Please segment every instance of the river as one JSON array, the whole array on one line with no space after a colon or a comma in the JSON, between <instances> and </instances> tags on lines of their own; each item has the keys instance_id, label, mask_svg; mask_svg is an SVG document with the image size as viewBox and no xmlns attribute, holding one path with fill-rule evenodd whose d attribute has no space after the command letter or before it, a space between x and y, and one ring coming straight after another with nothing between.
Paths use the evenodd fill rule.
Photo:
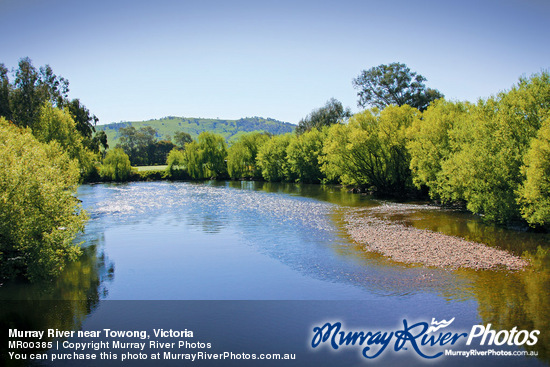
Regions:
<instances>
[{"instance_id":1,"label":"river","mask_svg":"<svg viewBox=\"0 0 550 367\"><path fill-rule=\"evenodd\" d=\"M390 203L347 192L332 186L244 182L164 182L82 185L77 194L90 216L85 232L76 240L83 245L84 254L78 262L70 265L56 281L44 284L6 283L0 289L0 298L4 303L2 322L9 324L13 318L25 318L35 331L47 325L66 330L82 328L101 316L101 306L113 301L244 301L289 301L284 307L297 308L334 301L338 304L369 305L372 319L398 321L404 317L457 317L464 326L491 323L494 329L542 330L537 346L511 349L538 351L538 358L515 357L514 362L536 366L548 364L550 341L550 265L538 247L548 248L549 235L505 229L484 223L479 217L458 211L435 208L424 203ZM502 248L519 255L530 252L534 264L527 270L519 272L460 270L453 271L396 263L377 254L365 252L361 246L352 242L346 232L344 218L349 211L359 208L375 208L383 204L396 209L385 211L386 219L423 229L428 229ZM498 359L494 365L503 365Z\"/></svg>"}]
</instances>

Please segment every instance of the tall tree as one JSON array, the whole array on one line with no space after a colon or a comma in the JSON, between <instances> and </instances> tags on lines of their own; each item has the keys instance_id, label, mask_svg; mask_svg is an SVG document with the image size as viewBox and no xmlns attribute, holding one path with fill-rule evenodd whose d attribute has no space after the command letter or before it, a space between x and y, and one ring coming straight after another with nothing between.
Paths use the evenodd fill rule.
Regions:
<instances>
[{"instance_id":1,"label":"tall tree","mask_svg":"<svg viewBox=\"0 0 550 367\"><path fill-rule=\"evenodd\" d=\"M120 128L119 132L120 136L120 143L116 146L123 149L126 154L130 157L130 160L133 165L145 165L150 164L152 157L149 156L155 153L149 148L156 143L157 130L150 126L142 127L139 130L132 126Z\"/></svg>"},{"instance_id":2,"label":"tall tree","mask_svg":"<svg viewBox=\"0 0 550 367\"><path fill-rule=\"evenodd\" d=\"M299 135L314 128L320 130L325 126L329 126L343 121L351 116L351 112L349 108L344 108L341 102L333 98L332 98L326 102L325 106L314 110L306 117L299 121L298 126L295 132Z\"/></svg>"},{"instance_id":3,"label":"tall tree","mask_svg":"<svg viewBox=\"0 0 550 367\"><path fill-rule=\"evenodd\" d=\"M193 140L190 134L187 133L182 131L176 131L174 135L174 141L177 147L183 150L187 144L191 143Z\"/></svg>"},{"instance_id":4,"label":"tall tree","mask_svg":"<svg viewBox=\"0 0 550 367\"><path fill-rule=\"evenodd\" d=\"M4 64L0 63L0 115L11 121L12 117L9 101L9 99L11 88L8 75L8 70Z\"/></svg>"},{"instance_id":5,"label":"tall tree","mask_svg":"<svg viewBox=\"0 0 550 367\"><path fill-rule=\"evenodd\" d=\"M19 67L15 73L15 78L13 88L10 94L10 106L12 118L15 123L20 126L28 126L32 128L37 122L39 117L41 106L48 101L53 107L63 107L64 103L67 99L69 82L64 78L56 76L49 65L42 67L38 70L32 65L32 61L28 58L24 58L19 61Z\"/></svg>"},{"instance_id":6,"label":"tall tree","mask_svg":"<svg viewBox=\"0 0 550 367\"><path fill-rule=\"evenodd\" d=\"M407 105L417 108L421 111L425 110L432 101L444 97L444 95L435 89L426 88L424 83L427 79L421 75L411 71L405 64L397 63L392 63L388 65L383 64L372 68L368 70L363 70L359 76L353 80L353 84L354 88L358 89L358 105L361 107L373 106L382 109L387 106L393 104L398 106Z\"/></svg>"},{"instance_id":7,"label":"tall tree","mask_svg":"<svg viewBox=\"0 0 550 367\"><path fill-rule=\"evenodd\" d=\"M94 115L90 114L90 111L81 103L79 99L74 99L65 103L65 104L71 113L76 124L76 128L84 138L91 139L93 134L95 131L95 127L99 119Z\"/></svg>"}]
</instances>

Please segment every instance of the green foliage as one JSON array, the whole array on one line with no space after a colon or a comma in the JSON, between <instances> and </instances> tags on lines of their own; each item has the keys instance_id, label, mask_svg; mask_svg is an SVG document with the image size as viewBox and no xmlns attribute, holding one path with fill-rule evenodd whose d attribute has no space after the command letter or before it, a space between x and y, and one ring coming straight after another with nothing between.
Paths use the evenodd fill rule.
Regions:
<instances>
[{"instance_id":1,"label":"green foliage","mask_svg":"<svg viewBox=\"0 0 550 367\"><path fill-rule=\"evenodd\" d=\"M171 141L165 140L161 140L159 141L154 141L153 145L149 146L149 155L150 159L149 164L163 164L166 162L169 152L176 147Z\"/></svg>"},{"instance_id":2,"label":"green foliage","mask_svg":"<svg viewBox=\"0 0 550 367\"><path fill-rule=\"evenodd\" d=\"M166 173L172 178L184 178L185 174L185 157L183 152L177 148L173 148L168 155L166 163L167 165L166 169Z\"/></svg>"},{"instance_id":3,"label":"green foliage","mask_svg":"<svg viewBox=\"0 0 550 367\"><path fill-rule=\"evenodd\" d=\"M74 120L76 124L76 128L79 132L84 138L90 139L95 131L95 126L98 122L98 118L94 115L90 115L90 111L83 105L81 103L79 99L74 99L71 101L66 103L67 107L72 115Z\"/></svg>"},{"instance_id":4,"label":"green foliage","mask_svg":"<svg viewBox=\"0 0 550 367\"><path fill-rule=\"evenodd\" d=\"M93 137L90 145L94 150L96 153L100 153L101 151L103 155L105 152L109 147L106 133L103 131L98 131Z\"/></svg>"},{"instance_id":5,"label":"green foliage","mask_svg":"<svg viewBox=\"0 0 550 367\"><path fill-rule=\"evenodd\" d=\"M94 162L98 159L97 155L88 149L83 144L83 138L76 128L76 124L68 110L62 110L53 106L47 101L40 110L39 118L32 131L39 141L46 143L53 141L57 141L60 145L68 154L70 158L78 161L80 168L81 176L85 178L94 170Z\"/></svg>"},{"instance_id":6,"label":"green foliage","mask_svg":"<svg viewBox=\"0 0 550 367\"><path fill-rule=\"evenodd\" d=\"M67 80L61 77L56 76L49 65L43 66L38 70L32 65L32 61L28 58L24 58L19 61L19 67L15 73L15 79L13 84L9 91L9 111L8 115L18 126L29 127L33 128L38 122L41 107L47 102L56 107L62 107L67 99L68 89L69 84Z\"/></svg>"},{"instance_id":7,"label":"green foliage","mask_svg":"<svg viewBox=\"0 0 550 367\"><path fill-rule=\"evenodd\" d=\"M324 149L325 158L322 169L329 179L339 179L343 184L356 185L374 190L384 195L403 196L410 190L412 183L409 167L410 163L410 157L406 149L407 139L407 130L418 115L418 110L406 105L401 107L393 106L388 106L381 112L377 109L367 110L353 116L347 125L333 125L328 132L328 136Z\"/></svg>"},{"instance_id":8,"label":"green foliage","mask_svg":"<svg viewBox=\"0 0 550 367\"><path fill-rule=\"evenodd\" d=\"M83 144L90 150L99 153L101 146L105 151L108 147L106 134L102 131L94 135L96 131L95 126L99 120L95 115L91 115L89 110L82 104L79 99L72 99L74 100L64 102L74 120L77 130L83 138Z\"/></svg>"},{"instance_id":9,"label":"green foliage","mask_svg":"<svg viewBox=\"0 0 550 367\"><path fill-rule=\"evenodd\" d=\"M531 225L536 226L550 226L550 118L548 118L539 131L536 139L533 140L530 148L524 159L525 166L521 168L526 178L524 182L520 187L518 191L518 202L521 206L521 213L523 218Z\"/></svg>"},{"instance_id":10,"label":"green foliage","mask_svg":"<svg viewBox=\"0 0 550 367\"><path fill-rule=\"evenodd\" d=\"M323 127L330 126L337 123L342 123L347 118L351 117L351 113L350 108L344 109L342 103L332 97L325 105L324 107L314 110L307 116L299 122L295 132L299 135L314 128L321 130Z\"/></svg>"},{"instance_id":11,"label":"green foliage","mask_svg":"<svg viewBox=\"0 0 550 367\"><path fill-rule=\"evenodd\" d=\"M282 181L289 178L289 169L287 159L287 148L292 140L297 138L295 135L285 134L283 135L277 135L272 137L260 147L257 157L257 164L262 173L263 178L267 181L274 181L272 182Z\"/></svg>"},{"instance_id":12,"label":"green foliage","mask_svg":"<svg viewBox=\"0 0 550 367\"><path fill-rule=\"evenodd\" d=\"M199 151L200 151L198 141L193 141L188 144L184 152L184 164L187 170L189 176L193 179L204 179L206 176L204 172L202 162Z\"/></svg>"},{"instance_id":13,"label":"green foliage","mask_svg":"<svg viewBox=\"0 0 550 367\"><path fill-rule=\"evenodd\" d=\"M227 164L229 176L233 179L246 178L252 178L256 179L261 178L261 170L257 164L256 159L259 149L270 137L268 134L262 133L249 133L239 137L239 139L228 149Z\"/></svg>"},{"instance_id":14,"label":"green foliage","mask_svg":"<svg viewBox=\"0 0 550 367\"><path fill-rule=\"evenodd\" d=\"M11 278L21 275L33 281L54 276L60 273L68 261L76 259L80 251L72 242L78 232L82 230L87 217L75 196L76 187L80 176L77 162L69 158L57 141L53 140L47 144L39 142L28 130L22 130L7 122L4 118L0 118L0 276Z\"/></svg>"},{"instance_id":15,"label":"green foliage","mask_svg":"<svg viewBox=\"0 0 550 367\"><path fill-rule=\"evenodd\" d=\"M176 131L174 134L174 139L176 146L180 149L185 149L186 144L191 143L193 140L190 134L187 133L182 131Z\"/></svg>"},{"instance_id":16,"label":"green foliage","mask_svg":"<svg viewBox=\"0 0 550 367\"><path fill-rule=\"evenodd\" d=\"M521 169L526 154L531 142L550 110L550 76L546 75L535 76L530 80L522 79L517 87L506 93L501 93L497 98L478 103L478 113L474 115L474 123L471 128L471 143L463 145L462 150L450 164L451 168L460 165L471 168L469 173L462 169L458 179L463 178L464 195L469 211L483 213L490 220L503 223L519 217L516 193L523 180Z\"/></svg>"},{"instance_id":17,"label":"green foliage","mask_svg":"<svg viewBox=\"0 0 550 367\"><path fill-rule=\"evenodd\" d=\"M10 93L12 89L9 79L8 74L8 70L4 64L0 63L0 115L10 120L12 119L12 115L11 111L9 97L10 99Z\"/></svg>"},{"instance_id":18,"label":"green foliage","mask_svg":"<svg viewBox=\"0 0 550 367\"><path fill-rule=\"evenodd\" d=\"M199 135L198 140L188 144L184 152L184 162L190 177L194 179L213 179L226 177L227 169L225 160L227 156L227 150L225 141L222 136L208 132L204 132Z\"/></svg>"},{"instance_id":19,"label":"green foliage","mask_svg":"<svg viewBox=\"0 0 550 367\"><path fill-rule=\"evenodd\" d=\"M528 213L518 205L518 193L524 179L521 168L525 161L525 157L543 121L549 116L550 106L550 75L546 72L527 79L521 79L517 86L508 92L502 92L498 96L479 101L477 105L453 105L445 102L437 103L425 112L424 120L415 124L409 147L413 157L411 166L415 174L415 183L428 185L432 197L439 198L444 202L465 201L468 209L475 213L482 213L488 220L503 223L520 218L520 212ZM520 205L526 205L527 201L519 201ZM430 142L435 143L435 147L429 147Z\"/></svg>"},{"instance_id":20,"label":"green foliage","mask_svg":"<svg viewBox=\"0 0 550 367\"><path fill-rule=\"evenodd\" d=\"M354 87L359 90L358 93L359 98L358 105L362 107L373 106L382 109L385 107L393 104L398 106L407 105L417 108L421 111L425 110L432 101L445 97L439 91L428 88L423 84L426 78L410 70L405 64L395 63L387 65L383 64L372 68L368 70L363 70L359 76L353 80Z\"/></svg>"},{"instance_id":21,"label":"green foliage","mask_svg":"<svg viewBox=\"0 0 550 367\"><path fill-rule=\"evenodd\" d=\"M470 117L468 116L470 105L467 103L455 102L451 102L441 99L436 101L422 113L422 118L414 120L409 133L411 139L407 146L411 156L411 162L410 166L413 176L413 182L418 189L424 186L428 187L433 198L437 198L438 193L442 190L438 186L438 176L441 172L441 164L459 149L462 142L457 141L450 135L450 131L459 131L459 126L465 126L465 121Z\"/></svg>"},{"instance_id":22,"label":"green foliage","mask_svg":"<svg viewBox=\"0 0 550 367\"><path fill-rule=\"evenodd\" d=\"M129 177L132 169L128 155L120 148L116 148L108 151L101 167L100 168L100 174L103 178L114 181L126 181Z\"/></svg>"},{"instance_id":23,"label":"green foliage","mask_svg":"<svg viewBox=\"0 0 550 367\"><path fill-rule=\"evenodd\" d=\"M93 153L100 153L100 143L105 150L107 146L107 136L100 134L97 138L93 137L94 127L98 120L78 99L68 100L69 82L65 79L54 74L52 68L48 65L36 69L29 58L24 58L19 61L18 69L14 71L14 82L10 82L7 68L0 63L0 114L21 127L31 127L34 134L43 142L58 141L64 149L68 151L71 158L75 158L79 161L82 176L85 180L95 173L94 162L97 158Z\"/></svg>"},{"instance_id":24,"label":"green foliage","mask_svg":"<svg viewBox=\"0 0 550 367\"><path fill-rule=\"evenodd\" d=\"M150 165L149 148L150 146L154 145L156 140L157 130L149 126L138 129L132 126L120 129L120 142L116 147L123 149L126 154L128 155L130 160L133 165Z\"/></svg>"},{"instance_id":25,"label":"green foliage","mask_svg":"<svg viewBox=\"0 0 550 367\"><path fill-rule=\"evenodd\" d=\"M132 126L120 128L120 141L117 147L122 148L129 157L132 164L140 166L145 165L164 164L169 153L175 146L170 140L157 140L158 131L150 126L141 127L138 129Z\"/></svg>"},{"instance_id":26,"label":"green foliage","mask_svg":"<svg viewBox=\"0 0 550 367\"><path fill-rule=\"evenodd\" d=\"M320 132L315 128L306 132L291 140L287 148L287 154L286 158L290 175L288 176L294 177L297 182L312 183L318 183L324 181L325 177L320 168L323 151L323 144L327 134Z\"/></svg>"}]
</instances>

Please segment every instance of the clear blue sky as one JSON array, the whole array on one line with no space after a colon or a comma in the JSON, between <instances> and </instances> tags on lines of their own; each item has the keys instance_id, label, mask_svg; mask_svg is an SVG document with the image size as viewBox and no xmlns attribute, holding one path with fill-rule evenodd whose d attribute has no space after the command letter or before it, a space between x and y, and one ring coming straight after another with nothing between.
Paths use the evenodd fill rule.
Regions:
<instances>
[{"instance_id":1,"label":"clear blue sky","mask_svg":"<svg viewBox=\"0 0 550 367\"><path fill-rule=\"evenodd\" d=\"M251 116L270 117L294 123L333 97L358 112L357 97L350 81L364 69L393 62L402 62L428 79L427 85L444 93L448 99L473 101L510 88L523 75L527 76L550 68L550 4L547 0L381 1L306 1L294 0L261 1L71 0L0 0L2 35L0 39L0 61L10 68L16 67L19 59L28 55L36 67L49 64L55 73L70 80L70 98L79 98L103 123L150 119L170 115L191 117L236 118Z\"/></svg>"}]
</instances>

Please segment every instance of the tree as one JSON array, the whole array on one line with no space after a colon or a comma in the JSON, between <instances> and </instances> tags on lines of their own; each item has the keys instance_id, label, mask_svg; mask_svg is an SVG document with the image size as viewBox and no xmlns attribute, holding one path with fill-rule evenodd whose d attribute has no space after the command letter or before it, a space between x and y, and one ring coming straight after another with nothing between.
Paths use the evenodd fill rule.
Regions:
<instances>
[{"instance_id":1,"label":"tree","mask_svg":"<svg viewBox=\"0 0 550 367\"><path fill-rule=\"evenodd\" d=\"M410 140L407 147L411 157L410 167L413 175L413 182L417 188L427 187L432 198L438 199L438 193L442 190L438 186L442 169L441 165L460 149L462 144L461 139L457 140L457 132L466 125L472 106L468 103L452 102L441 99L431 104L422 114L421 118L414 120L409 132Z\"/></svg>"},{"instance_id":2,"label":"tree","mask_svg":"<svg viewBox=\"0 0 550 367\"><path fill-rule=\"evenodd\" d=\"M123 149L130 158L132 165L148 165L152 160L152 154L154 154L154 150L150 149L156 141L157 130L149 126L143 127L136 129L134 126L119 128L120 142L117 146Z\"/></svg>"},{"instance_id":3,"label":"tree","mask_svg":"<svg viewBox=\"0 0 550 367\"><path fill-rule=\"evenodd\" d=\"M92 139L92 136L95 131L95 127L99 119L95 115L91 115L89 110L82 104L79 99L74 99L65 103L66 106L69 110L72 115L76 125L76 128L82 136L86 139Z\"/></svg>"},{"instance_id":4,"label":"tree","mask_svg":"<svg viewBox=\"0 0 550 367\"><path fill-rule=\"evenodd\" d=\"M171 178L183 178L185 170L185 157L183 152L177 148L173 148L168 154L166 162L167 166L166 171Z\"/></svg>"},{"instance_id":5,"label":"tree","mask_svg":"<svg viewBox=\"0 0 550 367\"><path fill-rule=\"evenodd\" d=\"M92 143L91 145L96 148L95 152L98 153L103 149L103 155L108 148L109 148L107 135L105 131L102 130L95 133L92 139Z\"/></svg>"},{"instance_id":6,"label":"tree","mask_svg":"<svg viewBox=\"0 0 550 367\"><path fill-rule=\"evenodd\" d=\"M539 131L536 139L533 140L530 148L524 159L525 165L521 168L525 175L525 180L518 190L518 203L520 204L522 217L532 226L550 226L550 116Z\"/></svg>"},{"instance_id":7,"label":"tree","mask_svg":"<svg viewBox=\"0 0 550 367\"><path fill-rule=\"evenodd\" d=\"M187 145L184 153L184 164L191 179L204 179L206 176L202 162L202 159L200 155L200 150L199 145L197 141L193 141Z\"/></svg>"},{"instance_id":8,"label":"tree","mask_svg":"<svg viewBox=\"0 0 550 367\"><path fill-rule=\"evenodd\" d=\"M180 149L184 150L186 145L192 142L193 140L190 134L187 133L182 131L177 131L174 135L174 141L177 147Z\"/></svg>"},{"instance_id":9,"label":"tree","mask_svg":"<svg viewBox=\"0 0 550 367\"><path fill-rule=\"evenodd\" d=\"M12 115L10 107L10 103L9 101L11 90L11 85L9 81L8 73L8 69L6 68L4 64L0 63L0 116L2 116L9 120L12 120Z\"/></svg>"},{"instance_id":10,"label":"tree","mask_svg":"<svg viewBox=\"0 0 550 367\"><path fill-rule=\"evenodd\" d=\"M19 61L18 69L12 73L15 77L13 84L9 81L7 68L0 63L0 115L22 127L31 127L33 133L44 143L55 139L68 151L71 158L75 158L79 160L84 177L92 172L91 167L92 156L88 154L89 162L85 163L86 154L82 147L86 148L88 153L94 152L99 153L101 144L105 150L107 146L106 135L99 134L97 138L93 138L94 127L98 120L78 99L68 100L69 83L65 78L56 76L50 66L46 65L36 69L29 58L24 58ZM48 109L52 113L45 113L44 108ZM55 108L59 112L52 112Z\"/></svg>"},{"instance_id":11,"label":"tree","mask_svg":"<svg viewBox=\"0 0 550 367\"><path fill-rule=\"evenodd\" d=\"M33 281L54 276L60 273L68 261L75 260L80 251L73 243L76 234L82 230L87 217L75 195L78 182L80 177L77 162L71 159L56 140L44 144L37 140L28 129L21 129L8 122L4 118L0 119L0 277L7 278L23 276Z\"/></svg>"},{"instance_id":12,"label":"tree","mask_svg":"<svg viewBox=\"0 0 550 367\"><path fill-rule=\"evenodd\" d=\"M40 108L38 119L32 131L39 141L46 143L53 141L57 141L60 145L68 154L71 159L77 160L83 178L88 177L94 168L94 163L97 159L96 154L83 145L84 137L77 131L75 122L67 109L63 110L52 106L48 101Z\"/></svg>"},{"instance_id":13,"label":"tree","mask_svg":"<svg viewBox=\"0 0 550 367\"><path fill-rule=\"evenodd\" d=\"M259 148L270 138L270 135L266 133L257 133L242 134L237 141L228 149L227 163L229 176L233 179L248 178L261 178L261 171L256 161Z\"/></svg>"},{"instance_id":14,"label":"tree","mask_svg":"<svg viewBox=\"0 0 550 367\"><path fill-rule=\"evenodd\" d=\"M407 140L407 130L418 116L418 110L406 105L401 107L389 106L380 112L377 108L364 111L353 116L347 125L333 125L329 130L323 151L325 155L324 162L322 169L329 179L339 179L343 184L356 185L371 189L381 194L400 197L407 194L412 185L410 169L410 157L406 148Z\"/></svg>"},{"instance_id":15,"label":"tree","mask_svg":"<svg viewBox=\"0 0 550 367\"><path fill-rule=\"evenodd\" d=\"M349 108L344 109L342 103L332 97L330 100L326 102L325 106L314 110L307 116L299 121L296 132L299 135L314 128L320 130L326 126L330 126L334 124L342 122L351 116L351 112Z\"/></svg>"},{"instance_id":16,"label":"tree","mask_svg":"<svg viewBox=\"0 0 550 367\"><path fill-rule=\"evenodd\" d=\"M14 84L10 96L10 108L13 121L19 126L28 127L32 127L37 123L41 106L48 101L52 106L61 108L66 100L69 89L68 87L69 83L66 79L56 76L49 65L44 66L37 70L32 64L30 58L24 58L19 61L19 67L15 74Z\"/></svg>"},{"instance_id":17,"label":"tree","mask_svg":"<svg viewBox=\"0 0 550 367\"><path fill-rule=\"evenodd\" d=\"M323 144L327 134L316 129L318 128L314 128L291 140L286 150L287 154L286 158L289 170L296 181L304 183L318 183L323 181L325 177L320 168L323 152Z\"/></svg>"},{"instance_id":18,"label":"tree","mask_svg":"<svg viewBox=\"0 0 550 367\"><path fill-rule=\"evenodd\" d=\"M203 132L199 135L198 140L201 160L204 168L205 178L215 178L226 177L227 171L226 159L227 157L227 146L224 139L221 135L215 134L208 132Z\"/></svg>"},{"instance_id":19,"label":"tree","mask_svg":"<svg viewBox=\"0 0 550 367\"><path fill-rule=\"evenodd\" d=\"M290 179L290 175L287 158L287 148L292 140L296 139L296 135L285 134L283 135L275 135L261 146L258 152L257 159L257 163L262 173L263 178L267 181L277 182Z\"/></svg>"},{"instance_id":20,"label":"tree","mask_svg":"<svg viewBox=\"0 0 550 367\"><path fill-rule=\"evenodd\" d=\"M412 107L418 108L421 111L425 110L432 101L445 97L439 91L428 88L423 84L426 78L410 70L405 64L397 63L393 63L388 65L383 64L372 68L368 70L363 70L359 76L353 80L353 84L354 88L358 89L358 106L362 107L373 106L382 109L387 106L393 104L399 106L407 104Z\"/></svg>"},{"instance_id":21,"label":"tree","mask_svg":"<svg viewBox=\"0 0 550 367\"><path fill-rule=\"evenodd\" d=\"M114 181L126 181L131 173L131 167L130 160L128 156L121 148L117 148L108 151L102 165L100 169L100 175L104 178Z\"/></svg>"},{"instance_id":22,"label":"tree","mask_svg":"<svg viewBox=\"0 0 550 367\"><path fill-rule=\"evenodd\" d=\"M546 73L534 75L530 78L521 78L519 83L507 92L501 92L496 96L480 101L474 106L470 106L466 118L457 119L448 134L454 151L440 163L441 172L436 176L436 180L430 189L435 191L431 196L438 197L444 202L464 201L469 211L483 215L486 220L502 223L521 218L521 208L518 202L518 191L524 182L522 166L531 162L525 160L532 142L543 123L550 114L550 74ZM533 167L539 167L537 162Z\"/></svg>"},{"instance_id":23,"label":"tree","mask_svg":"<svg viewBox=\"0 0 550 367\"><path fill-rule=\"evenodd\" d=\"M212 179L226 177L227 173L226 159L227 155L227 149L225 141L222 136L208 132L202 132L199 136L197 141L194 141L188 144L184 152L184 160L189 176L194 179Z\"/></svg>"},{"instance_id":24,"label":"tree","mask_svg":"<svg viewBox=\"0 0 550 367\"><path fill-rule=\"evenodd\" d=\"M148 147L149 151L148 156L149 154L149 164L165 164L169 153L176 147L171 141L167 140L161 140L155 142Z\"/></svg>"}]
</instances>

